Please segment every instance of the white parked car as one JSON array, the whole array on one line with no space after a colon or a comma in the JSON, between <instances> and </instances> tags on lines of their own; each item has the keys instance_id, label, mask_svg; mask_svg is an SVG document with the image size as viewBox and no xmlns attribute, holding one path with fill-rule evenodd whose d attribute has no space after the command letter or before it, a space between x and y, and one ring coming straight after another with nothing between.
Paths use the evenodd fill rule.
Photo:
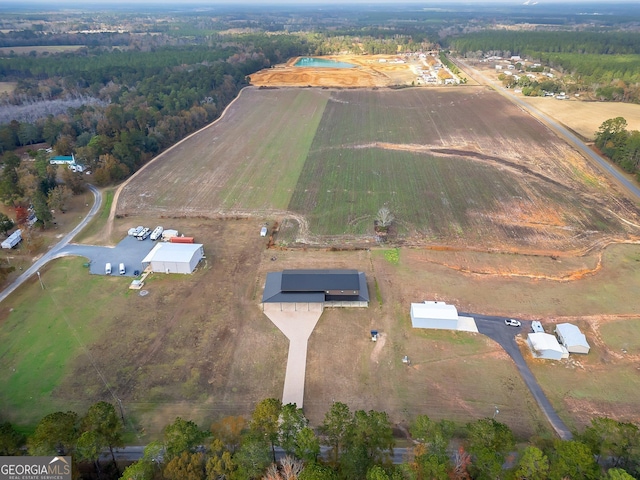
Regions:
<instances>
[{"instance_id":1,"label":"white parked car","mask_svg":"<svg viewBox=\"0 0 640 480\"><path fill-rule=\"evenodd\" d=\"M510 326L519 327L521 326L521 322L517 320L513 319L505 319L505 325Z\"/></svg>"},{"instance_id":2,"label":"white parked car","mask_svg":"<svg viewBox=\"0 0 640 480\"><path fill-rule=\"evenodd\" d=\"M268 230L266 226L264 226L261 228L260 235L262 237L266 237Z\"/></svg>"}]
</instances>

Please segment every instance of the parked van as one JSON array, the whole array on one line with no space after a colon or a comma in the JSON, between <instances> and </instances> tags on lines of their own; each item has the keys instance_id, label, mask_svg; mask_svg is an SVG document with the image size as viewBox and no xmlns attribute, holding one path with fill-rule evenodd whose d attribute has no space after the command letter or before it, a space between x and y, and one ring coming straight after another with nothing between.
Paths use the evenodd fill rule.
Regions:
<instances>
[{"instance_id":1,"label":"parked van","mask_svg":"<svg viewBox=\"0 0 640 480\"><path fill-rule=\"evenodd\" d=\"M110 275L111 273L111 263L106 263L105 269L105 273L106 275Z\"/></svg>"},{"instance_id":2,"label":"parked van","mask_svg":"<svg viewBox=\"0 0 640 480\"><path fill-rule=\"evenodd\" d=\"M124 263L120 263L119 266L119 273L120 275L124 275L126 272L125 266Z\"/></svg>"}]
</instances>

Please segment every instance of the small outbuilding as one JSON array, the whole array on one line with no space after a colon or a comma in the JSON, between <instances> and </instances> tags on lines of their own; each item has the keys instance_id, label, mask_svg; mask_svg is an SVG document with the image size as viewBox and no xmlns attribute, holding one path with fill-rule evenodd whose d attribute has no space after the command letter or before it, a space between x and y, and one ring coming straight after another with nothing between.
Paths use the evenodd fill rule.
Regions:
<instances>
[{"instance_id":1,"label":"small outbuilding","mask_svg":"<svg viewBox=\"0 0 640 480\"><path fill-rule=\"evenodd\" d=\"M204 256L203 244L163 243L158 243L154 247L142 261L143 268L151 267L152 272L191 274Z\"/></svg>"},{"instance_id":2,"label":"small outbuilding","mask_svg":"<svg viewBox=\"0 0 640 480\"><path fill-rule=\"evenodd\" d=\"M564 323L556 325L555 332L558 338L558 340L567 350L570 353L588 354L590 350L590 346L586 339L586 336L580 331L579 327L569 323Z\"/></svg>"},{"instance_id":3,"label":"small outbuilding","mask_svg":"<svg viewBox=\"0 0 640 480\"><path fill-rule=\"evenodd\" d=\"M1 243L1 247L4 249L10 249L16 246L22 239L21 234L21 230L19 229L15 231L10 235L10 236Z\"/></svg>"},{"instance_id":4,"label":"small outbuilding","mask_svg":"<svg viewBox=\"0 0 640 480\"><path fill-rule=\"evenodd\" d=\"M530 333L528 336L527 342L533 354L536 358L558 360L569 357L569 353L566 348L559 344L555 336L545 333Z\"/></svg>"}]
</instances>

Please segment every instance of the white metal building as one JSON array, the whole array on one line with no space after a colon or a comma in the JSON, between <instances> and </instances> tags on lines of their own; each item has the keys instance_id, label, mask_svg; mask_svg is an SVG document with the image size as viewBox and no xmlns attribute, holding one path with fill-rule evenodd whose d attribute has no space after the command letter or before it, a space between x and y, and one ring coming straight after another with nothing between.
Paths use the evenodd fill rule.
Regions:
<instances>
[{"instance_id":1,"label":"white metal building","mask_svg":"<svg viewBox=\"0 0 640 480\"><path fill-rule=\"evenodd\" d=\"M203 244L158 243L154 247L142 261L143 267L146 269L150 264L152 272L191 274L204 256Z\"/></svg>"},{"instance_id":2,"label":"white metal building","mask_svg":"<svg viewBox=\"0 0 640 480\"><path fill-rule=\"evenodd\" d=\"M569 353L573 353L588 354L590 350L590 346L587 341L585 335L580 331L579 327L569 323L563 323L557 325L555 329L556 334L560 343L567 349Z\"/></svg>"},{"instance_id":3,"label":"white metal building","mask_svg":"<svg viewBox=\"0 0 640 480\"><path fill-rule=\"evenodd\" d=\"M457 308L452 305L448 305L444 302L423 301L423 303L411 303L411 325L415 328L428 328L444 330L461 330L467 332L477 332L478 328L474 319L470 317L459 317Z\"/></svg>"},{"instance_id":4,"label":"white metal building","mask_svg":"<svg viewBox=\"0 0 640 480\"><path fill-rule=\"evenodd\" d=\"M410 313L413 328L441 329L458 330L458 313L455 306L446 304L445 302L429 301L425 301L422 303L412 303Z\"/></svg>"},{"instance_id":5,"label":"white metal building","mask_svg":"<svg viewBox=\"0 0 640 480\"><path fill-rule=\"evenodd\" d=\"M19 243L22 239L21 234L21 230L19 229L14 232L6 239L1 243L1 247L4 249L10 249L12 248Z\"/></svg>"},{"instance_id":6,"label":"white metal building","mask_svg":"<svg viewBox=\"0 0 640 480\"><path fill-rule=\"evenodd\" d=\"M527 342L535 358L558 360L569 357L569 353L566 348L559 344L555 336L545 333L530 333L528 336Z\"/></svg>"}]
</instances>

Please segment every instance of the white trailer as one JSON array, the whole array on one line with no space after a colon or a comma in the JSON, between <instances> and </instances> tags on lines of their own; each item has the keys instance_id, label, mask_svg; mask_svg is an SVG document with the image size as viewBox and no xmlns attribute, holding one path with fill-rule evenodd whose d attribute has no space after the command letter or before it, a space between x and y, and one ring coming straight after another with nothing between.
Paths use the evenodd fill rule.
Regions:
<instances>
[{"instance_id":1,"label":"white trailer","mask_svg":"<svg viewBox=\"0 0 640 480\"><path fill-rule=\"evenodd\" d=\"M159 239L162 235L164 230L162 226L157 226L153 231L151 234L150 239L153 241L155 241Z\"/></svg>"},{"instance_id":2,"label":"white trailer","mask_svg":"<svg viewBox=\"0 0 640 480\"><path fill-rule=\"evenodd\" d=\"M2 248L6 249L10 249L17 245L22 239L21 234L21 230L19 229L14 232L5 240L0 244Z\"/></svg>"}]
</instances>

